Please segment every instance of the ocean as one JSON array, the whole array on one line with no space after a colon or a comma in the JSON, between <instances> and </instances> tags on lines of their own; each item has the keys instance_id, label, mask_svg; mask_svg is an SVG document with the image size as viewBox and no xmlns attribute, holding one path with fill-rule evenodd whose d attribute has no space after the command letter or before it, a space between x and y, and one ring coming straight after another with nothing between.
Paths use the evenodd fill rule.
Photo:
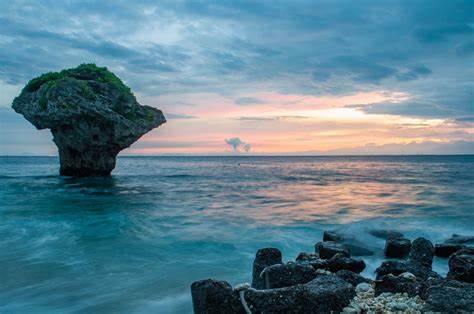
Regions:
<instances>
[{"instance_id":1,"label":"ocean","mask_svg":"<svg viewBox=\"0 0 474 314\"><path fill-rule=\"evenodd\" d=\"M58 176L59 163L57 157L0 157L0 313L188 313L192 311L190 285L195 280L211 278L226 280L233 284L251 281L251 267L256 249L264 247L278 247L283 253L284 260L292 260L302 251L313 252L315 242L321 241L323 231L337 229L353 234L377 253L372 257L363 257L368 266L362 275L374 277L373 270L382 262L384 240L371 236L367 231L386 228L399 230L412 239L421 235L436 243L448 238L454 233L472 235L474 216L474 156L312 157L120 157L111 178L68 178ZM434 269L441 274L447 273L447 260L435 258Z\"/></svg>"}]
</instances>

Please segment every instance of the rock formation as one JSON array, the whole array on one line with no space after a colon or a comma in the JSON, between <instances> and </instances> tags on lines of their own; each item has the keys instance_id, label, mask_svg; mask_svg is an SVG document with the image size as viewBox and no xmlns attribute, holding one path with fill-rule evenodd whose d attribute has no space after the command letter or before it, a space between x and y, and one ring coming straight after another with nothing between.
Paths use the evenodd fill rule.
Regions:
<instances>
[{"instance_id":1,"label":"rock formation","mask_svg":"<svg viewBox=\"0 0 474 314\"><path fill-rule=\"evenodd\" d=\"M364 261L351 258L350 253L335 246L335 241L342 241L341 235L332 232L325 232L324 237L325 242L318 242L315 253L300 252L295 261L282 263L282 254L277 248L264 248L257 251L253 266L253 285L243 284L232 287L228 282L209 279L194 282L191 286L194 314L223 313L245 314L250 313L342 313L425 313L471 313L474 305L474 249L465 248L451 255L449 262L449 273L445 279L432 270L434 248L431 242L424 238L417 238L412 242L408 252L404 252L405 259L384 261L376 271L378 277L373 281L358 274L366 267ZM393 233L389 236L383 234L383 238L405 243L399 234ZM461 241L464 246L472 237L456 236L456 241ZM320 257L321 249L324 254Z\"/></svg>"},{"instance_id":2,"label":"rock formation","mask_svg":"<svg viewBox=\"0 0 474 314\"><path fill-rule=\"evenodd\" d=\"M60 160L60 174L70 176L108 176L115 167L117 153L128 147L146 133L167 121L161 111L153 107L140 105L131 91L120 79L104 67L98 67L93 64L83 64L75 68L44 74L30 81L23 89L20 95L14 99L12 107L16 112L21 114L38 129L51 129L54 141L58 148Z\"/></svg>"}]
</instances>

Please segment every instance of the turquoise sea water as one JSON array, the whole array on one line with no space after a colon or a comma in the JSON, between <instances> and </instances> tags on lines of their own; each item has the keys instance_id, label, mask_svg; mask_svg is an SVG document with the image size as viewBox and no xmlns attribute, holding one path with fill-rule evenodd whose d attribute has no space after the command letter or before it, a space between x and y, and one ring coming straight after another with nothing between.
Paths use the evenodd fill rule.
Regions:
<instances>
[{"instance_id":1,"label":"turquoise sea water","mask_svg":"<svg viewBox=\"0 0 474 314\"><path fill-rule=\"evenodd\" d=\"M53 157L0 157L0 313L149 313L191 313L190 283L196 280L210 277L229 281L233 284L250 281L252 260L259 247L273 246L281 249L285 260L294 259L300 251L311 251L325 229L341 229L356 236L378 252L374 257L364 258L368 266L363 275L371 276L382 259L383 240L372 237L366 232L375 228L399 229L409 237L424 236L435 242L448 237L453 233L472 234L474 217L474 156L410 156L404 157L121 157L111 178L77 179L57 176L58 160ZM434 269L445 275L447 268L447 260L436 259Z\"/></svg>"}]
</instances>

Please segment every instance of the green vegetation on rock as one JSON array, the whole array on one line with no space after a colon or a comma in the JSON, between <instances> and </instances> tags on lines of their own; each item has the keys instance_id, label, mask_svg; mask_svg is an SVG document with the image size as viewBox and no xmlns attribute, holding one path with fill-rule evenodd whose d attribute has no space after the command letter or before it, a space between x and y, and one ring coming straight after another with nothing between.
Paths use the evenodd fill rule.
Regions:
<instances>
[{"instance_id":1,"label":"green vegetation on rock","mask_svg":"<svg viewBox=\"0 0 474 314\"><path fill-rule=\"evenodd\" d=\"M23 90L25 92L33 92L38 90L44 83L54 84L54 82L64 78L71 77L80 80L93 80L104 83L108 83L116 88L125 95L133 95L129 87L124 84L119 78L105 67L99 67L92 63L88 64L82 64L75 68L67 69L57 72L51 72L43 74L40 76L29 81Z\"/></svg>"}]
</instances>

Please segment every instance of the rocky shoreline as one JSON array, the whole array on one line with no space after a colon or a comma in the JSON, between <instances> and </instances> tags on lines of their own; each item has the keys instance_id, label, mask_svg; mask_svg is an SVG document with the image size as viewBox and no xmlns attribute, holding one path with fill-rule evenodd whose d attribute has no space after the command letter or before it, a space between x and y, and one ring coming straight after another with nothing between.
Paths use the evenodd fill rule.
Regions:
<instances>
[{"instance_id":1,"label":"rocky shoreline","mask_svg":"<svg viewBox=\"0 0 474 314\"><path fill-rule=\"evenodd\" d=\"M387 258L375 271L375 281L360 275L366 266L364 261L356 256L368 256L374 254L373 248L367 248L354 237L335 231L325 231L322 242L315 243L315 252L301 252L294 261L283 263L282 254L277 248L263 248L257 251L253 264L252 284L243 284L232 287L228 282L211 279L200 280L192 283L191 288L194 313L392 313L421 313L430 312L453 313L474 313L474 237L454 235L443 243L433 245L429 240L420 237L411 241L398 232L389 230L374 230L372 235L386 239L384 254ZM434 255L447 259L449 271L445 278L432 270Z\"/></svg>"}]
</instances>

